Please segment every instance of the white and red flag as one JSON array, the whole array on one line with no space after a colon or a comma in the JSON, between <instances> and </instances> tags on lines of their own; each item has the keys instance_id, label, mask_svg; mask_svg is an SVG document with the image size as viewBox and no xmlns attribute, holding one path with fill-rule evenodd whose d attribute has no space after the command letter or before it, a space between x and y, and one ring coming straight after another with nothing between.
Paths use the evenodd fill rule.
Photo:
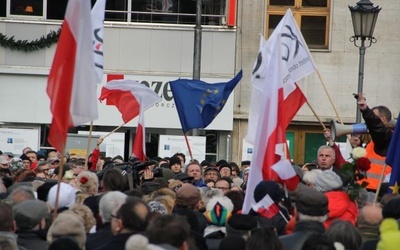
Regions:
<instances>
[{"instance_id":1,"label":"white and red flag","mask_svg":"<svg viewBox=\"0 0 400 250\"><path fill-rule=\"evenodd\" d=\"M257 203L253 204L251 208L256 212L263 215L264 216L269 219L273 217L279 213L280 211L279 207L274 202L271 197L267 194L266 194L262 200L261 200Z\"/></svg>"},{"instance_id":2,"label":"white and red flag","mask_svg":"<svg viewBox=\"0 0 400 250\"><path fill-rule=\"evenodd\" d=\"M146 86L141 84L137 81L131 80L113 80L108 82L103 86L99 100L102 101L106 98L106 105L114 105L119 110L122 115L122 119L126 124L137 116L138 116L141 110L145 111L152 106L158 102L161 101L161 97L154 92L153 90Z\"/></svg>"},{"instance_id":3,"label":"white and red flag","mask_svg":"<svg viewBox=\"0 0 400 250\"><path fill-rule=\"evenodd\" d=\"M139 118L135 137L133 141L132 150L132 155L140 160L140 161L145 162L146 160L146 156L145 137L145 126L144 111L140 110Z\"/></svg>"},{"instance_id":4,"label":"white and red flag","mask_svg":"<svg viewBox=\"0 0 400 250\"><path fill-rule=\"evenodd\" d=\"M94 60L96 72L96 82L100 84L103 76L103 67L104 63L103 54L103 48L104 26L105 8L106 4L106 0L97 0L91 11L92 28L93 48L94 56Z\"/></svg>"},{"instance_id":5,"label":"white and red flag","mask_svg":"<svg viewBox=\"0 0 400 250\"><path fill-rule=\"evenodd\" d=\"M295 83L315 70L314 64L307 46L296 24L290 8L286 13L268 40L260 36L260 51L257 57L253 72L252 83L253 88L248 132L246 139L254 145L254 150L246 193L243 211L247 213L255 202L253 196L254 189L261 180L283 180L296 183L289 183L291 187L297 184L298 180L290 163L286 158L288 154L284 153L286 147L286 129L293 117L304 102L304 96Z\"/></svg>"},{"instance_id":6,"label":"white and red flag","mask_svg":"<svg viewBox=\"0 0 400 250\"><path fill-rule=\"evenodd\" d=\"M90 16L91 10L90 1L70 0L68 3L62 28L48 79L47 89L47 93L50 98L51 102L50 108L53 116L50 130L48 140L53 147L62 152L64 151L68 129L82 124L97 119L98 113L96 86L93 52L92 51L92 26Z\"/></svg>"}]
</instances>

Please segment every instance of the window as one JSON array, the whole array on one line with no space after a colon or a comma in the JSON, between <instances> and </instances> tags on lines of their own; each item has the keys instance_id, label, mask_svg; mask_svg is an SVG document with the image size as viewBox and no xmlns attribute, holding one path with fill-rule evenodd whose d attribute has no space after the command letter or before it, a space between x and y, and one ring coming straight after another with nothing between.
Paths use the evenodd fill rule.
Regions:
<instances>
[{"instance_id":1,"label":"window","mask_svg":"<svg viewBox=\"0 0 400 250\"><path fill-rule=\"evenodd\" d=\"M329 45L329 33L331 0L268 0L267 13L267 25L266 36L271 35L274 29L284 15L287 9L291 8L296 21L299 26L304 38L310 49L328 49Z\"/></svg>"},{"instance_id":2,"label":"window","mask_svg":"<svg viewBox=\"0 0 400 250\"><path fill-rule=\"evenodd\" d=\"M13 17L14 16L22 16L26 18L34 17L35 18L44 18L45 16L44 17L45 11L44 13L46 1L42 0L6 0L9 7L7 10L7 16Z\"/></svg>"},{"instance_id":3,"label":"window","mask_svg":"<svg viewBox=\"0 0 400 250\"><path fill-rule=\"evenodd\" d=\"M196 0L106 0L105 21L116 22L149 23L191 24L195 24L196 18ZM63 20L68 0L0 0L0 17L5 17L20 18L24 19L29 18L55 20ZM225 25L226 19L226 0L202 0L202 25L215 25L220 26ZM91 0L92 7L97 0Z\"/></svg>"}]
</instances>

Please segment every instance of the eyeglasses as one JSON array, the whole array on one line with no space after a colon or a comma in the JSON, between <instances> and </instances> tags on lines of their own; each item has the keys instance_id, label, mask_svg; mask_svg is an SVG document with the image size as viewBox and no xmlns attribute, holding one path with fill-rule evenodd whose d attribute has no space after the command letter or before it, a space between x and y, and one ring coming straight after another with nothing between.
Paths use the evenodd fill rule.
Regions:
<instances>
[{"instance_id":1,"label":"eyeglasses","mask_svg":"<svg viewBox=\"0 0 400 250\"><path fill-rule=\"evenodd\" d=\"M209 172L204 175L207 175L218 176L218 173L213 172Z\"/></svg>"},{"instance_id":2,"label":"eyeglasses","mask_svg":"<svg viewBox=\"0 0 400 250\"><path fill-rule=\"evenodd\" d=\"M225 187L216 187L214 188L220 189L226 191L224 190L228 190L231 188Z\"/></svg>"}]
</instances>

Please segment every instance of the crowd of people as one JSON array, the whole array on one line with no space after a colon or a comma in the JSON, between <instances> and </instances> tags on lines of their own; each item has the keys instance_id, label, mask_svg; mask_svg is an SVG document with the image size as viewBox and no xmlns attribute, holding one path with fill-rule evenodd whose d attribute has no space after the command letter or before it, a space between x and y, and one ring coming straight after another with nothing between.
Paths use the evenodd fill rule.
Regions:
<instances>
[{"instance_id":1,"label":"crowd of people","mask_svg":"<svg viewBox=\"0 0 400 250\"><path fill-rule=\"evenodd\" d=\"M159 157L143 162L135 158L124 159L120 155L112 158L102 156L98 147L104 140L99 138L96 147L88 159L82 156L57 152L34 151L30 148L25 148L18 157L6 152L0 154L0 249L90 249L192 249L251 250L255 249L288 250L338 249L361 250L375 249L384 250L398 249L400 245L400 197L398 193L381 195L377 200L374 187L361 188L355 197L349 195L349 183L340 168L350 159L341 159L335 143L331 141L329 131L324 131L329 145L320 145L315 162L301 166L293 165L299 182L295 190L290 191L278 180L264 180L257 184L254 190L247 190L248 177L252 167L250 160L238 163L221 160L215 162L187 160L185 154L177 153L170 157ZM382 131L381 108L369 109L363 101L359 101L363 115L369 116ZM383 158L388 150L376 147L384 145L374 134L368 117L364 117L371 132L373 149ZM255 204L250 204L250 211L244 211L244 202L247 195L254 197ZM357 141L358 135L353 135L353 141ZM363 144L358 142L355 147Z\"/></svg>"}]
</instances>

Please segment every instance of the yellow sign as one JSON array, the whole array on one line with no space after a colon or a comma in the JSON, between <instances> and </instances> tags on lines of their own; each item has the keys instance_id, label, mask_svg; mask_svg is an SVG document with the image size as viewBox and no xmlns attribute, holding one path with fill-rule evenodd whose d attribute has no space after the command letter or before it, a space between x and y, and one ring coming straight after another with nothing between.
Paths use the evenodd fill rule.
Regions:
<instances>
[{"instance_id":1,"label":"yellow sign","mask_svg":"<svg viewBox=\"0 0 400 250\"><path fill-rule=\"evenodd\" d=\"M87 154L87 150L81 149L69 149L69 154L75 154L79 156L86 156Z\"/></svg>"}]
</instances>

